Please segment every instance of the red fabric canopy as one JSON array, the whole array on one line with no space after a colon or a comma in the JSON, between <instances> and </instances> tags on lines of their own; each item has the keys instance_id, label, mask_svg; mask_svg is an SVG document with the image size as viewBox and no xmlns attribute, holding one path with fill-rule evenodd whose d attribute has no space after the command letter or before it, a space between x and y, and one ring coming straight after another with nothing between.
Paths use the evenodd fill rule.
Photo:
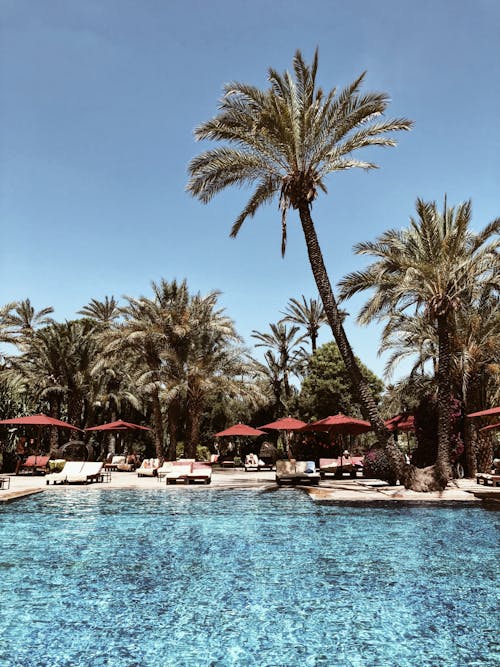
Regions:
<instances>
[{"instance_id":1,"label":"red fabric canopy","mask_svg":"<svg viewBox=\"0 0 500 667\"><path fill-rule=\"evenodd\" d=\"M492 415L500 414L500 406L496 407L481 411L473 413L467 415L467 417L484 417Z\"/></svg>"},{"instance_id":2,"label":"red fabric canopy","mask_svg":"<svg viewBox=\"0 0 500 667\"><path fill-rule=\"evenodd\" d=\"M0 424L36 426L40 427L45 426L52 426L81 431L82 430L68 423L48 416L42 413L39 414L15 418L11 419L1 420Z\"/></svg>"},{"instance_id":3,"label":"red fabric canopy","mask_svg":"<svg viewBox=\"0 0 500 667\"><path fill-rule=\"evenodd\" d=\"M220 432L215 434L216 437L233 436L255 436L264 435L265 432L251 427L244 424L239 423Z\"/></svg>"},{"instance_id":4,"label":"red fabric canopy","mask_svg":"<svg viewBox=\"0 0 500 667\"><path fill-rule=\"evenodd\" d=\"M500 427L500 422L485 426L479 429L479 431L486 431L490 430L499 429Z\"/></svg>"},{"instance_id":5,"label":"red fabric canopy","mask_svg":"<svg viewBox=\"0 0 500 667\"><path fill-rule=\"evenodd\" d=\"M133 430L142 430L151 431L151 428L139 425L133 423L129 423L122 420L119 420L114 422L104 424L97 426L91 427L84 429L87 431L94 431Z\"/></svg>"},{"instance_id":6,"label":"red fabric canopy","mask_svg":"<svg viewBox=\"0 0 500 667\"><path fill-rule=\"evenodd\" d=\"M341 434L351 434L355 435L367 432L372 428L369 422L340 414L333 416L329 416L321 420L308 424L301 430L306 431L316 431L329 432Z\"/></svg>"},{"instance_id":7,"label":"red fabric canopy","mask_svg":"<svg viewBox=\"0 0 500 667\"><path fill-rule=\"evenodd\" d=\"M412 416L397 415L390 419L384 421L385 426L386 426L390 432L397 430L403 432L407 432L414 431L415 429L414 417Z\"/></svg>"},{"instance_id":8,"label":"red fabric canopy","mask_svg":"<svg viewBox=\"0 0 500 667\"><path fill-rule=\"evenodd\" d=\"M300 420L290 417L286 417L273 422L267 424L259 428L265 429L276 430L281 430L290 431L302 429L307 424Z\"/></svg>"}]
</instances>

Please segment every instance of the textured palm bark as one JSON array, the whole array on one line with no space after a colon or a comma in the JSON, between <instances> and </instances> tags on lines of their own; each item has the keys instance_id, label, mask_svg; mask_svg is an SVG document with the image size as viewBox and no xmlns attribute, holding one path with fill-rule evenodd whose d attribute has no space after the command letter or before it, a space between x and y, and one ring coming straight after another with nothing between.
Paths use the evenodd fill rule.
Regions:
<instances>
[{"instance_id":1,"label":"textured palm bark","mask_svg":"<svg viewBox=\"0 0 500 667\"><path fill-rule=\"evenodd\" d=\"M477 430L477 466L478 472L489 473L491 470L493 459L493 444L491 432L482 432ZM476 429L481 427L476 423ZM481 426L485 425L483 422Z\"/></svg>"},{"instance_id":2,"label":"textured palm bark","mask_svg":"<svg viewBox=\"0 0 500 667\"><path fill-rule=\"evenodd\" d=\"M466 419L464 429L464 439L465 461L465 476L471 478L475 477L477 470L477 457L476 450L477 446L475 429L470 419Z\"/></svg>"},{"instance_id":3,"label":"textured palm bark","mask_svg":"<svg viewBox=\"0 0 500 667\"><path fill-rule=\"evenodd\" d=\"M200 427L203 399L196 385L196 381L188 379L187 413L186 424L186 432L187 436L184 448L184 456L187 458L196 458L196 451L199 441Z\"/></svg>"},{"instance_id":4,"label":"textured palm bark","mask_svg":"<svg viewBox=\"0 0 500 667\"><path fill-rule=\"evenodd\" d=\"M159 398L158 391L154 390L152 397L152 401L154 424L154 440L155 444L156 458L163 460L164 456L163 429L163 417Z\"/></svg>"},{"instance_id":5,"label":"textured palm bark","mask_svg":"<svg viewBox=\"0 0 500 667\"><path fill-rule=\"evenodd\" d=\"M177 397L170 402L168 409L168 425L169 441L167 451L167 459L171 461L175 461L177 456L178 428L180 413L180 403Z\"/></svg>"},{"instance_id":6,"label":"textured palm bark","mask_svg":"<svg viewBox=\"0 0 500 667\"><path fill-rule=\"evenodd\" d=\"M59 447L59 435L57 427L51 427L50 432L50 442L49 449L51 457L54 457ZM60 408L59 401L55 398L51 398L49 402L49 415L54 418L60 419Z\"/></svg>"},{"instance_id":7,"label":"textured palm bark","mask_svg":"<svg viewBox=\"0 0 500 667\"><path fill-rule=\"evenodd\" d=\"M436 463L436 472L437 480L441 488L445 488L452 475L450 456L451 414L452 390L451 379L451 352L449 319L447 314L443 313L437 317L437 321L439 348L439 363L437 376L438 384L438 447Z\"/></svg>"},{"instance_id":8,"label":"textured palm bark","mask_svg":"<svg viewBox=\"0 0 500 667\"><path fill-rule=\"evenodd\" d=\"M406 487L417 473L410 470L411 466L405 464L403 454L395 445L391 434L385 426L377 407L368 383L362 374L344 330L341 317L326 269L307 201L305 199L298 207L308 252L309 259L316 283L330 327L347 370L350 376L353 387L359 398L363 416L370 422L379 442L384 448L393 468L396 476Z\"/></svg>"}]
</instances>

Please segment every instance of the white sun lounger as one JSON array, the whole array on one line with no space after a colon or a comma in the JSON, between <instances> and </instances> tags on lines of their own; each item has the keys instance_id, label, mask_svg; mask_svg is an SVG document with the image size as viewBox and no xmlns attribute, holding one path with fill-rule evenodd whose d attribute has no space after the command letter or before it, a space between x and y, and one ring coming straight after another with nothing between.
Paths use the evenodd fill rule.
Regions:
<instances>
[{"instance_id":1,"label":"white sun lounger","mask_svg":"<svg viewBox=\"0 0 500 667\"><path fill-rule=\"evenodd\" d=\"M69 461L65 463L64 468L60 472L56 473L51 473L45 476L46 485L50 485L50 481L54 484L59 483L66 483L68 475L75 475L80 473L84 464L84 461Z\"/></svg>"},{"instance_id":2,"label":"white sun lounger","mask_svg":"<svg viewBox=\"0 0 500 667\"><path fill-rule=\"evenodd\" d=\"M88 483L101 481L101 475L103 464L102 462L84 462L79 472L71 473L67 475L66 482L69 483Z\"/></svg>"}]
</instances>

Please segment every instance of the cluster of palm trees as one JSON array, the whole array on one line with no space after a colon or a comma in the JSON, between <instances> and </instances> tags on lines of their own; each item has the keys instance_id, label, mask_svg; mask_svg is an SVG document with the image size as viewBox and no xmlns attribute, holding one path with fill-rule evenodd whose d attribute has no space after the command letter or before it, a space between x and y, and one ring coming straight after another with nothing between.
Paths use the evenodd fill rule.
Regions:
<instances>
[{"instance_id":1,"label":"cluster of palm trees","mask_svg":"<svg viewBox=\"0 0 500 667\"><path fill-rule=\"evenodd\" d=\"M60 324L51 319L52 307L36 313L29 300L6 305L0 312L1 340L16 346L16 352L4 357L0 383L30 406L47 407L51 416L67 418L69 422L81 428L129 414L150 421L153 427L156 456L175 458L179 432L183 434L185 456L194 456L200 439L200 422L208 396L222 389L226 395L244 395L252 392L246 380L250 370L233 323L218 305L218 292L190 294L186 281L152 282L152 297L125 297L125 304L121 307L113 297L101 301L93 300L78 313L84 317ZM51 447L57 448L56 433ZM22 407L12 404L11 410Z\"/></svg>"},{"instance_id":2,"label":"cluster of palm trees","mask_svg":"<svg viewBox=\"0 0 500 667\"><path fill-rule=\"evenodd\" d=\"M189 165L190 179L186 189L205 204L230 185L255 186L250 199L232 226L231 236L235 237L246 219L255 215L261 206L277 199L281 218L283 255L286 248L287 214L291 208L298 212L314 277L327 319L361 404L364 417L369 420L393 468L393 475L410 488L417 490L443 490L450 478L450 399L455 390L449 376L455 357L462 357L461 380L471 388L472 370L463 367L469 352L456 341L459 321L468 317L467 308L479 313L484 300L496 310L499 289L498 240L499 221L495 220L477 235L470 231L470 203L438 213L436 203L417 202L417 219L411 221L408 229L388 232L375 243L359 244L357 252L375 255L379 260L366 270L349 275L341 284L342 299L367 288L376 291L361 313L361 320L382 319L386 321L383 346L404 336L420 322L419 331L408 339L411 347L423 340L421 365L425 365L425 355L432 350L437 378L439 424L438 429L438 454L435 467L422 470L406 464L385 426L369 385L360 368L344 330L341 313L326 269L310 210L320 190L326 193L326 176L337 171L355 168L372 169L376 164L354 157L360 150L373 146L395 146L394 132L410 130L412 122L404 118L389 120L384 117L390 99L386 93L361 93L365 72L342 90L323 91L317 84L318 52L309 66L297 50L293 62L293 74L269 69L269 87L263 90L247 84L234 82L226 86L215 117L201 124L195 131L196 139L223 143L194 157ZM497 334L492 359L498 364L498 338ZM498 325L498 315L492 314L493 328Z\"/></svg>"},{"instance_id":3,"label":"cluster of palm trees","mask_svg":"<svg viewBox=\"0 0 500 667\"><path fill-rule=\"evenodd\" d=\"M175 457L180 434L186 455L192 457L200 437L204 413L217 395L233 400L241 416L269 401L275 417L286 414L293 403L294 386L290 376L306 373L309 354L303 344L308 337L314 355L320 326L328 321L360 406L390 462L395 477L414 490L444 489L451 476L450 454L452 397L460 399L466 413L499 402L500 348L498 294L500 286L499 218L474 233L471 228L471 202L452 207L417 199L416 214L402 229L387 231L376 240L357 244L355 253L373 258L372 264L341 279L337 298L330 282L310 211L319 191L326 192L326 176L339 170L376 168L375 164L355 157L359 150L374 146L395 146L394 133L411 129L411 120L384 118L390 100L386 93L362 93L363 74L344 89L325 92L317 86L318 53L309 66L298 51L293 61L294 74L269 71L270 88L263 90L240 82L227 85L216 116L195 129L196 139L224 142L191 160L188 191L205 203L229 185L255 186L250 199L232 226L231 235L236 236L243 222L276 197L282 231L282 253L285 249L289 209L297 210L320 299L290 299L281 319L266 332L252 331L257 346L266 348L262 359L255 362L243 348L233 323L218 306L218 292L191 295L185 282L153 282L151 297L126 298L122 307L113 299L93 300L78 312L83 318L65 323L52 322L50 307L36 313L29 301L6 305L0 312L0 339L17 347L17 353L4 358L0 386L2 398L28 396L32 404L48 405L52 417L66 416L74 425L87 426L133 410L152 423L157 456ZM345 315L338 304L365 289L370 293L358 319L362 323L377 321L384 324L380 351L389 352L388 373L406 356L415 360L410 376L398 384L399 396L434 392L438 406L438 451L435 465L423 470L407 464L387 429L368 380L352 350L343 326ZM473 472L478 453L469 428L468 467Z\"/></svg>"}]
</instances>

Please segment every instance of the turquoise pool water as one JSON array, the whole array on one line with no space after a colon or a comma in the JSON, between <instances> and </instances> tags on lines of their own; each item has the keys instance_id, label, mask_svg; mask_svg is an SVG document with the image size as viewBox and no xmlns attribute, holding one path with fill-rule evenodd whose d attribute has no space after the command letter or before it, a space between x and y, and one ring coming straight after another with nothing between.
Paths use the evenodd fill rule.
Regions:
<instances>
[{"instance_id":1,"label":"turquoise pool water","mask_svg":"<svg viewBox=\"0 0 500 667\"><path fill-rule=\"evenodd\" d=\"M297 490L271 492L182 489L146 491L55 490L0 508L0 584L2 592L0 611L0 667L138 666L318 666L395 667L486 666L498 664L498 514L479 507L419 507L318 505Z\"/></svg>"}]
</instances>

